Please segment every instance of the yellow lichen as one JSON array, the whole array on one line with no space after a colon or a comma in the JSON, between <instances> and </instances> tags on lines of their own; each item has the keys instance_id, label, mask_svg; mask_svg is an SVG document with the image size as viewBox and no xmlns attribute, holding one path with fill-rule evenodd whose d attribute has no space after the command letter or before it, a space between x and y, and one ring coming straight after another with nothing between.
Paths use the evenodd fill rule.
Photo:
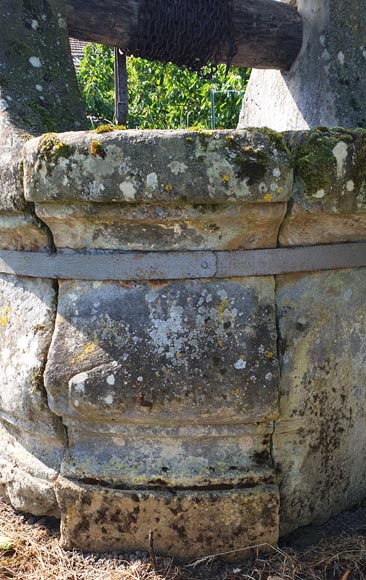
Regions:
<instances>
[{"instance_id":1,"label":"yellow lichen","mask_svg":"<svg viewBox=\"0 0 366 580\"><path fill-rule=\"evenodd\" d=\"M91 155L100 157L103 159L105 158L107 154L102 145L99 141L92 141L90 145L90 151Z\"/></svg>"},{"instance_id":2,"label":"yellow lichen","mask_svg":"<svg viewBox=\"0 0 366 580\"><path fill-rule=\"evenodd\" d=\"M269 202L272 201L273 197L273 195L269 193L265 194L263 199L264 199L265 202Z\"/></svg>"},{"instance_id":3,"label":"yellow lichen","mask_svg":"<svg viewBox=\"0 0 366 580\"><path fill-rule=\"evenodd\" d=\"M126 126L124 125L102 125L93 130L95 133L99 134L108 132L112 132L118 130L126 130Z\"/></svg>"},{"instance_id":4,"label":"yellow lichen","mask_svg":"<svg viewBox=\"0 0 366 580\"><path fill-rule=\"evenodd\" d=\"M6 307L1 309L1 313L0 322L1 326L6 326L9 320L9 318L8 316L11 311L11 307L9 306Z\"/></svg>"}]
</instances>

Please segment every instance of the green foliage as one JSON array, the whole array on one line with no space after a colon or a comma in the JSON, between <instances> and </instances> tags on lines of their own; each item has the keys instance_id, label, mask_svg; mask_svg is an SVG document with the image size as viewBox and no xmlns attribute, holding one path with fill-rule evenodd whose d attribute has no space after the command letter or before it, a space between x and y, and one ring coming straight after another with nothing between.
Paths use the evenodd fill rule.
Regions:
<instances>
[{"instance_id":1,"label":"green foliage","mask_svg":"<svg viewBox=\"0 0 366 580\"><path fill-rule=\"evenodd\" d=\"M225 76L226 65L219 65L213 77L208 80L186 69L170 64L165 65L158 62L151 62L130 56L127 60L129 103L128 127L147 129L174 129L192 127L211 129L211 90L215 91L215 119L217 128L234 128L237 124L242 99L249 75L249 69L232 67ZM85 55L82 60L78 77L87 111L94 124L113 122L114 110L114 54L111 48L100 45L89 44L85 49Z\"/></svg>"}]
</instances>

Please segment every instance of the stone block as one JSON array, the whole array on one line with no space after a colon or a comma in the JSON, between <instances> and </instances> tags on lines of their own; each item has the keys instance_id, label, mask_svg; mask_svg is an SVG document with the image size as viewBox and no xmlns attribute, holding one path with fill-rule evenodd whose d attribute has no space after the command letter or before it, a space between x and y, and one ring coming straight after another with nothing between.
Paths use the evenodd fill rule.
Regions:
<instances>
[{"instance_id":1,"label":"stone block","mask_svg":"<svg viewBox=\"0 0 366 580\"><path fill-rule=\"evenodd\" d=\"M273 454L279 479L281 498L281 533L286 533L302 525L324 521L332 515L357 503L366 495L366 468L363 459L366 455L364 399L364 387L366 383L366 312L365 305L366 269L333 272L279 276L277 282L277 300L281 375L280 392L280 417L276 424L273 440Z\"/></svg>"},{"instance_id":2,"label":"stone block","mask_svg":"<svg viewBox=\"0 0 366 580\"><path fill-rule=\"evenodd\" d=\"M232 201L243 202L276 202L285 201L290 197L292 184L292 170L286 145L283 137L271 131L137 131L113 131L102 134L90 132L51 134L29 141L25 148L25 194L28 201L43 203L48 202L81 202L170 203L185 202L193 204L208 204Z\"/></svg>"},{"instance_id":3,"label":"stone block","mask_svg":"<svg viewBox=\"0 0 366 580\"><path fill-rule=\"evenodd\" d=\"M4 212L11 213L24 213L27 209L27 204L24 197L23 182L23 147L26 140L18 136L15 138L9 121L4 127L4 121L0 118L1 137L0 174L0 215Z\"/></svg>"},{"instance_id":4,"label":"stone block","mask_svg":"<svg viewBox=\"0 0 366 580\"><path fill-rule=\"evenodd\" d=\"M68 203L36 203L36 211L38 216L52 231L54 243L58 249L91 250L167 251L184 250L231 250L276 247L279 229L286 212L286 203L265 204L261 203L183 204L136 204Z\"/></svg>"},{"instance_id":5,"label":"stone block","mask_svg":"<svg viewBox=\"0 0 366 580\"><path fill-rule=\"evenodd\" d=\"M264 483L274 483L275 476L271 458L271 435L274 428L272 422L243 425L168 425L152 426L147 424L125 425L113 422L109 425L68 420L68 452L62 464L61 473L66 477L99 484L150 489L159 488L215 488L224 485L228 487L249 486L254 487Z\"/></svg>"},{"instance_id":6,"label":"stone block","mask_svg":"<svg viewBox=\"0 0 366 580\"><path fill-rule=\"evenodd\" d=\"M62 468L63 474L71 477L102 480L115 484L135 485L216 485L223 481L233 484L274 480L270 454L270 436L278 409L278 373L274 308L274 282L271 277L224 281L189 281L142 283L61 282L56 327L46 367L45 382L52 410L62 417L68 429L69 449Z\"/></svg>"},{"instance_id":7,"label":"stone block","mask_svg":"<svg viewBox=\"0 0 366 580\"><path fill-rule=\"evenodd\" d=\"M318 129L311 132L295 133L289 135L289 145L293 152L295 171L293 201L280 230L279 242L282 246L366 240L366 130L362 129L351 130L339 129L328 130Z\"/></svg>"},{"instance_id":8,"label":"stone block","mask_svg":"<svg viewBox=\"0 0 366 580\"><path fill-rule=\"evenodd\" d=\"M0 485L8 489L7 493L18 509L28 510L31 504L33 513L49 513L57 510L54 494L51 488L50 481L56 477L64 451L64 431L60 418L55 416L49 409L43 382L43 373L54 325L56 305L56 294L53 282L46 280L37 280L12 276L0 275L0 338L1 342L0 361L0 397L1 455ZM37 477L41 482L36 483ZM35 490L30 493L32 486Z\"/></svg>"},{"instance_id":9,"label":"stone block","mask_svg":"<svg viewBox=\"0 0 366 580\"><path fill-rule=\"evenodd\" d=\"M8 141L4 141L6 133L0 119L0 130L2 141L0 160L0 248L16 250L41 250L49 248L49 237L45 227L34 215L34 210L24 197L23 179L24 175L23 152L23 145L28 137L17 136L17 139L9 134Z\"/></svg>"},{"instance_id":10,"label":"stone block","mask_svg":"<svg viewBox=\"0 0 366 580\"><path fill-rule=\"evenodd\" d=\"M150 530L154 532L154 546L157 554L173 557L179 560L186 561L214 554L222 554L225 559L240 560L254 552L247 548L260 544L276 544L278 536L278 493L275 486L262 486L256 489L238 489L226 491L156 491L118 490L80 484L60 478L57 484L57 495L62 514L62 544L69 549L77 548L87 551L141 550L148 551Z\"/></svg>"},{"instance_id":11,"label":"stone block","mask_svg":"<svg viewBox=\"0 0 366 580\"><path fill-rule=\"evenodd\" d=\"M48 232L41 222L34 215L22 213L10 214L0 214L0 248L7 250L22 250L35 251L48 249L50 245L50 237Z\"/></svg>"},{"instance_id":12,"label":"stone block","mask_svg":"<svg viewBox=\"0 0 366 580\"><path fill-rule=\"evenodd\" d=\"M35 431L29 432L1 418L0 423L0 495L7 499L15 509L36 515L60 516L59 507L56 499L54 485L64 451L62 443L58 437L46 436Z\"/></svg>"}]
</instances>

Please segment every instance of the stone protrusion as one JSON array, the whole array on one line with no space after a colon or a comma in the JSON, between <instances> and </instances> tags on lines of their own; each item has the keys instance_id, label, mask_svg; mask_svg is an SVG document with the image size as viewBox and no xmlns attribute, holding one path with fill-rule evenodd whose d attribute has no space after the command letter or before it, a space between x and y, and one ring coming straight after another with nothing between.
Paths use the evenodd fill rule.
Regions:
<instances>
[{"instance_id":1,"label":"stone protrusion","mask_svg":"<svg viewBox=\"0 0 366 580\"><path fill-rule=\"evenodd\" d=\"M271 421L277 416L278 376L274 311L274 283L271 277L230 281L187 281L148 283L111 283L61 282L56 328L47 364L45 379L52 410L62 417L68 429L69 451L62 468L62 474L80 479L98 479L117 485L154 487L158 484L177 487L218 485L222 483L236 485L273 480L270 452Z\"/></svg>"}]
</instances>

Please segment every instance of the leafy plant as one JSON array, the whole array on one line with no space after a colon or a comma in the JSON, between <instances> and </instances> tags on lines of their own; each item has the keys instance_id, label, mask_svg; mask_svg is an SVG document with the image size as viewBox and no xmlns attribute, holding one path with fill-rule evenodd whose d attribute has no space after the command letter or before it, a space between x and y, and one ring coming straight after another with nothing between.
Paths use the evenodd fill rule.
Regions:
<instances>
[{"instance_id":1,"label":"leafy plant","mask_svg":"<svg viewBox=\"0 0 366 580\"><path fill-rule=\"evenodd\" d=\"M232 67L226 76L226 65L219 65L210 79L205 78L210 69L204 70L202 76L171 64L163 64L129 56L127 60L129 106L128 127L147 129L174 129L190 127L211 128L211 104L212 94L214 90L215 112L215 123L217 128L234 128L237 123L243 96L249 76L249 69ZM114 110L114 50L106 46L90 44L85 49L78 76L88 115L94 125L108 122L113 124Z\"/></svg>"}]
</instances>

